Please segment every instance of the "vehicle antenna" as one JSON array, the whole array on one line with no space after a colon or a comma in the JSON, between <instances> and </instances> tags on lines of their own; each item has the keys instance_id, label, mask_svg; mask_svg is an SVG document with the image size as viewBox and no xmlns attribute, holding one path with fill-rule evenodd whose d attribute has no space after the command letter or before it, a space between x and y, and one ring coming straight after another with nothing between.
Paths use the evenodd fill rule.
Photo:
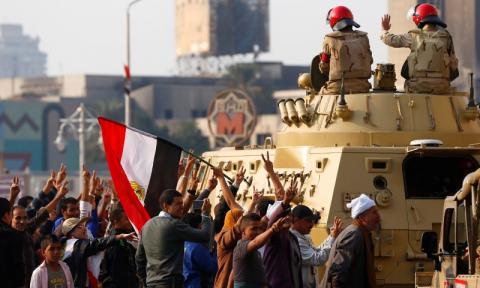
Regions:
<instances>
[{"instance_id":1,"label":"vehicle antenna","mask_svg":"<svg viewBox=\"0 0 480 288\"><path fill-rule=\"evenodd\" d=\"M344 82L344 73L346 72L342 72L341 84L340 93L340 100L338 104L338 105L342 106L346 106L347 104L345 100Z\"/></svg>"},{"instance_id":2,"label":"vehicle antenna","mask_svg":"<svg viewBox=\"0 0 480 288\"><path fill-rule=\"evenodd\" d=\"M474 92L473 75L473 73L469 73L470 79L470 92L468 104L467 108L468 107L475 107Z\"/></svg>"}]
</instances>

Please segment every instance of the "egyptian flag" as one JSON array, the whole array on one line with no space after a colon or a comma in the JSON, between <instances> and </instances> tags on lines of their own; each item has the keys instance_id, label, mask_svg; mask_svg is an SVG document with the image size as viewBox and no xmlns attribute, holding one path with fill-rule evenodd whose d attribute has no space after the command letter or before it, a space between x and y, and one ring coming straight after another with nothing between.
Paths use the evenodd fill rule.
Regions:
<instances>
[{"instance_id":1,"label":"egyptian flag","mask_svg":"<svg viewBox=\"0 0 480 288\"><path fill-rule=\"evenodd\" d=\"M99 116L98 120L101 128L106 156L111 176L120 201L128 217L139 233L144 225L151 217L158 215L160 208L158 200L162 192L166 189L176 189L178 164L182 149L178 146L160 138Z\"/></svg>"}]
</instances>

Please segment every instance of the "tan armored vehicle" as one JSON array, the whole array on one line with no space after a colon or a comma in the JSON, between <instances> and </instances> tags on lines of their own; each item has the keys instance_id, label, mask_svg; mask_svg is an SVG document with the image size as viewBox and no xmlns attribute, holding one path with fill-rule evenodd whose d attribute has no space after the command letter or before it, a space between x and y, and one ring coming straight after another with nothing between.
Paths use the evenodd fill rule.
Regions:
<instances>
[{"instance_id":1,"label":"tan armored vehicle","mask_svg":"<svg viewBox=\"0 0 480 288\"><path fill-rule=\"evenodd\" d=\"M433 262L422 249L422 236L427 232L436 233L427 235L440 235L444 198L456 194L466 175L479 168L480 150L480 126L478 110L468 93L453 93L446 95L408 94L393 91L392 67L380 65L375 74L375 88L370 94L320 95L312 89L309 73L299 76L299 87L306 89L306 96L298 99L286 99L278 103L281 119L285 124L278 133L276 143L267 140L263 147L230 147L202 154L213 164L224 164L225 173L232 175L242 166L247 167L247 176L252 178L253 185L242 183L237 196L239 202L247 206L253 194L253 186L263 191L265 196L274 196L273 188L262 166L261 154L269 151L276 171L284 183L293 178L298 179L301 186L296 201L320 211L321 219L311 235L317 244L326 237L335 216L340 216L348 225L351 220L346 204L363 192L376 201L382 218L381 229L374 234L376 275L378 286L412 287L415 282L415 272L434 271ZM211 196L212 204L216 203L221 193L218 189ZM210 171L202 175L204 187L209 176Z\"/></svg>"},{"instance_id":2,"label":"tan armored vehicle","mask_svg":"<svg viewBox=\"0 0 480 288\"><path fill-rule=\"evenodd\" d=\"M480 186L479 187L480 173L480 169L465 176L462 187L455 195L446 197L443 210L442 224L437 249L437 235L432 232L427 232L422 235L422 250L426 252L428 257L435 261L435 272L416 272L416 287L480 287L480 264L479 251L480 253L479 238Z\"/></svg>"}]
</instances>

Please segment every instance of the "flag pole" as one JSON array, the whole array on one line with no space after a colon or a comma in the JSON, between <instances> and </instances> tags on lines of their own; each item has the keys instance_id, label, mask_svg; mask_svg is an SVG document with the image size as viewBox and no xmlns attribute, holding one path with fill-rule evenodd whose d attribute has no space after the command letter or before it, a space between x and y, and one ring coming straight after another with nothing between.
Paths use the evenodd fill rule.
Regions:
<instances>
[{"instance_id":1,"label":"flag pole","mask_svg":"<svg viewBox=\"0 0 480 288\"><path fill-rule=\"evenodd\" d=\"M184 153L185 153L192 156L198 160L205 164L211 168L216 168L214 165L204 159L200 156L197 155L189 151L182 149ZM234 181L232 178L222 172L223 176L229 181L233 183ZM243 181L247 183L250 187L251 183L252 182L250 182L244 177Z\"/></svg>"}]
</instances>

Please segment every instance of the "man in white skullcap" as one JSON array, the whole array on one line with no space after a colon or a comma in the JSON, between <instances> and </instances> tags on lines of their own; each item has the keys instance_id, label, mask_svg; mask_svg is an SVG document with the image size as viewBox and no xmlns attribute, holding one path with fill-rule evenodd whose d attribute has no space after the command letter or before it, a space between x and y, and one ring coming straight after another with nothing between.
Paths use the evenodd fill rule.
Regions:
<instances>
[{"instance_id":1,"label":"man in white skullcap","mask_svg":"<svg viewBox=\"0 0 480 288\"><path fill-rule=\"evenodd\" d=\"M351 209L352 223L339 234L334 244L330 253L326 271L320 287L331 287L335 288L342 287L348 287L365 288L376 287L376 283L374 265L374 252L371 232L379 229L380 217L374 201L364 194L353 200L346 206Z\"/></svg>"}]
</instances>

